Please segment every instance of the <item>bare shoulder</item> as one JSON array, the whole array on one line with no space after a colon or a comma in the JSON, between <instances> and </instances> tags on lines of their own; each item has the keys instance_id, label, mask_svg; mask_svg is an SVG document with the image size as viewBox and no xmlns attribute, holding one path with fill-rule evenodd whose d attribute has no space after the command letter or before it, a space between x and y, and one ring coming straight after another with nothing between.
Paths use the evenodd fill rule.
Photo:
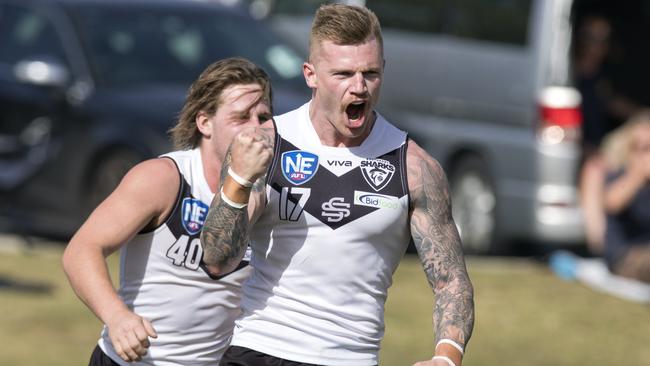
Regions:
<instances>
[{"instance_id":1,"label":"bare shoulder","mask_svg":"<svg viewBox=\"0 0 650 366\"><path fill-rule=\"evenodd\" d=\"M154 189L162 188L163 189L168 188L169 184L175 181L179 181L179 175L178 170L175 164L171 159L165 158L155 158L140 162L131 169L129 171L125 176L122 182L135 187Z\"/></svg>"},{"instance_id":2,"label":"bare shoulder","mask_svg":"<svg viewBox=\"0 0 650 366\"><path fill-rule=\"evenodd\" d=\"M133 167L124 177L112 195L137 202L146 204L147 206L151 205L155 209L164 211L174 200L178 192L180 181L180 176L177 168L175 164L171 159L165 158L154 158L140 163Z\"/></svg>"},{"instance_id":3,"label":"bare shoulder","mask_svg":"<svg viewBox=\"0 0 650 366\"><path fill-rule=\"evenodd\" d=\"M180 183L180 176L173 162L169 159L158 158L142 162L133 167L123 178L117 187L91 214L72 239L70 244L94 245L109 253L119 248L133 236L144 228L157 226L173 206Z\"/></svg>"},{"instance_id":4,"label":"bare shoulder","mask_svg":"<svg viewBox=\"0 0 650 366\"><path fill-rule=\"evenodd\" d=\"M447 181L445 173L441 165L414 141L409 139L408 144L406 160L407 170L407 175L410 194L415 198L420 196L425 185L433 184L439 188L447 190Z\"/></svg>"}]
</instances>

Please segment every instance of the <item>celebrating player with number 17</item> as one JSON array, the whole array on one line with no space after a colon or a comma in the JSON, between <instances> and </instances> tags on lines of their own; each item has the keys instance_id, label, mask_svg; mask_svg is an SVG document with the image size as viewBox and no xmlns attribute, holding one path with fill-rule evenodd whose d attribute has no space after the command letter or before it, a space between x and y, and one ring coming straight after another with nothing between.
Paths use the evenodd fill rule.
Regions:
<instances>
[{"instance_id":1,"label":"celebrating player with number 17","mask_svg":"<svg viewBox=\"0 0 650 366\"><path fill-rule=\"evenodd\" d=\"M237 265L250 242L253 273L243 287L243 316L237 320L232 342L221 362L221 366L302 365L377 365L380 341L383 335L383 310L392 275L412 238L436 298L433 316L436 339L432 348L433 358L416 364L422 366L460 366L465 347L471 335L474 318L473 289L466 270L460 239L452 217L447 181L441 166L414 142L375 111L384 72L383 45L379 23L375 15L366 8L336 4L323 6L317 11L312 27L309 59L302 67L307 84L312 90L312 100L301 107L236 136L226 159L229 173L224 179L221 191L212 202L201 237L208 269L215 275L226 273Z\"/></svg>"}]
</instances>

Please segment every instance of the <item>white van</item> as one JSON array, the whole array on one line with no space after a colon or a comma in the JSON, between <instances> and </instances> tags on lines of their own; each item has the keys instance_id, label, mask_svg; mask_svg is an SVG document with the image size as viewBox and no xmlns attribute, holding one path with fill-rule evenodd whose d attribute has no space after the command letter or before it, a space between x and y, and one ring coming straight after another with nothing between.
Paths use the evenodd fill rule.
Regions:
<instances>
[{"instance_id":1,"label":"white van","mask_svg":"<svg viewBox=\"0 0 650 366\"><path fill-rule=\"evenodd\" d=\"M391 121L403 129L443 165L448 176L452 194L453 213L467 253L479 254L507 252L514 242L572 245L584 243L583 221L578 199L577 179L580 160L581 96L572 85L570 58L573 0L366 0L353 3L363 3L377 14L382 23L386 63L385 77L378 109ZM306 51L312 16L320 1L286 1L274 0L270 19L274 27Z\"/></svg>"}]
</instances>

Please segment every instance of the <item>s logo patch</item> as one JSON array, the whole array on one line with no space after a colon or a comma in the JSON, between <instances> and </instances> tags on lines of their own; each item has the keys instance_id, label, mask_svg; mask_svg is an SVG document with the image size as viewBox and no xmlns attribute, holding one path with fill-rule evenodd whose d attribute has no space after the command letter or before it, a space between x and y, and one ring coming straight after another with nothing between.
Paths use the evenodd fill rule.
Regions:
<instances>
[{"instance_id":1,"label":"s logo patch","mask_svg":"<svg viewBox=\"0 0 650 366\"><path fill-rule=\"evenodd\" d=\"M324 202L321 206L322 210L322 216L327 217L327 222L338 222L342 220L346 217L350 216L350 204L345 202L343 197L332 197L328 202Z\"/></svg>"},{"instance_id":2,"label":"s logo patch","mask_svg":"<svg viewBox=\"0 0 650 366\"><path fill-rule=\"evenodd\" d=\"M300 185L310 180L315 174L318 169L319 164L317 155L306 151L298 150L284 152L281 157L281 167L283 176L291 183L295 185Z\"/></svg>"},{"instance_id":3,"label":"s logo patch","mask_svg":"<svg viewBox=\"0 0 650 366\"><path fill-rule=\"evenodd\" d=\"M182 202L182 225L189 235L194 235L200 232L204 224L207 214L209 206L197 199L191 198L185 198Z\"/></svg>"}]
</instances>

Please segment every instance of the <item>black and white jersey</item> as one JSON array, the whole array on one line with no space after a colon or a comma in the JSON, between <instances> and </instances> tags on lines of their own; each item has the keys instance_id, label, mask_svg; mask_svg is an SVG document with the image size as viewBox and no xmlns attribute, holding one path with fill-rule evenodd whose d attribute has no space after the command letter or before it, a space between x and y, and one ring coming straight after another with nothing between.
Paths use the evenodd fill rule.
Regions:
<instances>
[{"instance_id":1,"label":"black and white jersey","mask_svg":"<svg viewBox=\"0 0 650 366\"><path fill-rule=\"evenodd\" d=\"M217 365L230 339L235 320L240 314L241 284L250 273L247 257L237 270L221 278L211 278L205 269L202 259L203 253L199 238L213 195L204 177L200 150L195 149L188 151L177 151L162 156L172 159L178 167L181 177L179 194L173 210L165 223L151 232L141 233L121 248L119 295L131 310L150 321L158 334L158 338L151 340L151 346L140 362L130 363L122 361L113 348L105 326L98 344L110 358L123 365Z\"/></svg>"},{"instance_id":2,"label":"black and white jersey","mask_svg":"<svg viewBox=\"0 0 650 366\"><path fill-rule=\"evenodd\" d=\"M359 147L341 148L322 146L309 118L309 103L300 108L276 118L276 137L274 158L268 172L266 189L268 203L251 233L253 275L245 284L242 305L245 314L237 322L232 344L249 348L288 360L324 365L377 365L380 340L383 335L383 321L384 305L393 274L407 247L410 235L408 220L409 203L405 168L406 134L378 116L368 138Z\"/></svg>"}]
</instances>

